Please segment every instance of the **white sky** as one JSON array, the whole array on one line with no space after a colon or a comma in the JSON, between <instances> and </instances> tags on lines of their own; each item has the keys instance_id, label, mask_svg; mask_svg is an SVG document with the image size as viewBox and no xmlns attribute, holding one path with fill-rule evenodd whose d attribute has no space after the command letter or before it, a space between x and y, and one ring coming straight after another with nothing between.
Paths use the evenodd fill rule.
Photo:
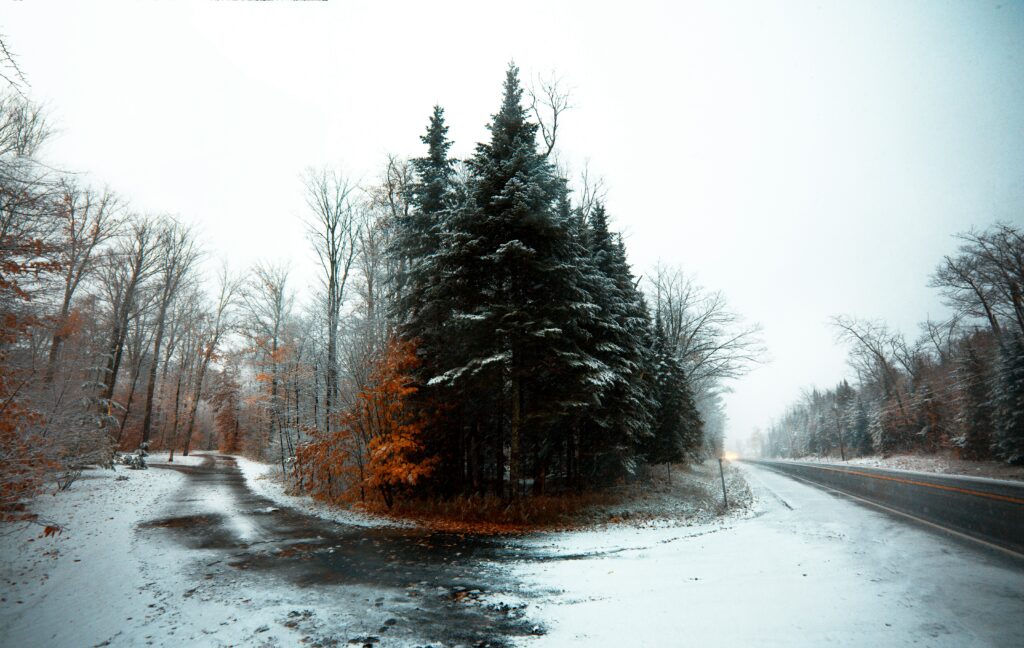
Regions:
<instances>
[{"instance_id":1,"label":"white sky","mask_svg":"<svg viewBox=\"0 0 1024 648\"><path fill-rule=\"evenodd\" d=\"M513 58L527 75L556 71L573 88L575 109L567 115L561 139L564 157L578 168L585 159L610 185L609 208L627 238L633 268L642 274L658 259L681 266L709 287L723 289L734 309L763 324L772 362L737 382L728 402L731 437L740 438L778 414L808 385L830 386L850 373L826 320L835 313L885 319L911 335L927 314L942 315L941 303L927 284L932 267L955 247L951 234L1000 219L1024 224L1024 4L1004 2L855 2L718 3L537 3L341 2L319 3L8 3L0 6L0 29L32 84L30 95L47 104L61 131L48 150L50 160L111 186L141 211L173 213L202 226L206 248L241 268L259 259L290 261L300 287L314 282L314 262L303 234L300 174L305 167L332 163L358 178L373 179L387 154L415 155L433 103L445 106L457 155L468 156L498 104L505 66Z\"/></svg>"}]
</instances>

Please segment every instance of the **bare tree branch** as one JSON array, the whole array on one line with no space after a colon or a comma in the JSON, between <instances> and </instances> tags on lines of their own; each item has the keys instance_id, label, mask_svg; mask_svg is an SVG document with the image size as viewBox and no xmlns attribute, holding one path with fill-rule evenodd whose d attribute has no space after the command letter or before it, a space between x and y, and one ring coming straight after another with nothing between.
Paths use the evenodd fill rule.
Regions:
<instances>
[{"instance_id":1,"label":"bare tree branch","mask_svg":"<svg viewBox=\"0 0 1024 648\"><path fill-rule=\"evenodd\" d=\"M545 147L544 157L548 157L556 146L561 114L572 108L569 90L565 89L561 79L552 75L547 78L539 78L527 91L530 101L529 109L533 114L538 124Z\"/></svg>"}]
</instances>

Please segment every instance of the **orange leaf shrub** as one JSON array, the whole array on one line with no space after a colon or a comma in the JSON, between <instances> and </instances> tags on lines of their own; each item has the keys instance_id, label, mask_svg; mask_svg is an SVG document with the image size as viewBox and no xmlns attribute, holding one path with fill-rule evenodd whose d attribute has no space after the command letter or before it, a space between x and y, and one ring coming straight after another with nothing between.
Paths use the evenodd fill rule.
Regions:
<instances>
[{"instance_id":1,"label":"orange leaf shrub","mask_svg":"<svg viewBox=\"0 0 1024 648\"><path fill-rule=\"evenodd\" d=\"M413 406L410 398L418 392L411 375L419 363L413 343L393 338L374 368L368 383L359 393L353 406L339 417L337 429L330 434L323 434L298 449L296 461L300 486L316 497L330 501L363 501L378 497L389 509L399 494L407 491L431 475L437 464L437 458L426 454L423 441L423 431L429 421Z\"/></svg>"}]
</instances>

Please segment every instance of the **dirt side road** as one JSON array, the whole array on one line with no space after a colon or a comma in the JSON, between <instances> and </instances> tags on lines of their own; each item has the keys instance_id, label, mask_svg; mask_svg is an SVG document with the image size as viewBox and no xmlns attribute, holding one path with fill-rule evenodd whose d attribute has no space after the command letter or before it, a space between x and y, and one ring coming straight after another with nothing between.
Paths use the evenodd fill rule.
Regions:
<instances>
[{"instance_id":1,"label":"dirt side road","mask_svg":"<svg viewBox=\"0 0 1024 648\"><path fill-rule=\"evenodd\" d=\"M266 592L281 603L287 602L295 608L262 623L251 640L271 645L299 640L310 645L431 645L503 646L511 638L541 631L505 605L488 605L480 599L503 589L515 589L499 566L515 555L501 540L433 533L419 529L367 528L333 523L274 506L272 502L250 492L232 457L208 456L201 466L161 467L182 472L187 479L169 503L166 515L140 524L139 534L157 541L168 538L203 555L191 565L196 589L192 594L226 601L252 591L255 598Z\"/></svg>"}]
</instances>

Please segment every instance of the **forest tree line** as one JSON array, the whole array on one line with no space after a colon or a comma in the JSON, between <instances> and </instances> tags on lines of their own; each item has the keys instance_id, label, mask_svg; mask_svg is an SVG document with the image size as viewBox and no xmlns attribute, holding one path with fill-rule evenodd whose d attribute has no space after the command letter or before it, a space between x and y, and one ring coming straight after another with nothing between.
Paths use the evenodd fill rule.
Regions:
<instances>
[{"instance_id":1,"label":"forest tree line","mask_svg":"<svg viewBox=\"0 0 1024 648\"><path fill-rule=\"evenodd\" d=\"M622 237L611 228L603 186L585 173L571 181L557 162L557 127L569 102L554 83L523 92L516 67L509 67L500 108L489 125L491 138L464 161L452 157L442 108L433 109L420 158L389 157L378 179L361 185L327 168L304 173L307 237L319 263L320 286L301 306L288 264L264 262L240 272L209 273L210 259L195 229L176 217L140 213L110 189L100 189L44 160L42 151L51 134L44 111L18 92L0 99L0 439L0 512L16 518L28 497L50 484L67 487L86 465L110 465L120 452L220 450L277 462L296 488L333 501L368 499L391 504L397 496L490 493L507 499L551 489L586 488L637 474L644 464L698 459L720 451L725 420L721 402L723 382L742 373L760 354L759 330L729 310L721 294L706 290L678 269L660 265L642 279L631 271Z\"/></svg>"},{"instance_id":2,"label":"forest tree line","mask_svg":"<svg viewBox=\"0 0 1024 648\"><path fill-rule=\"evenodd\" d=\"M930 285L940 291L953 314L946 320L922 322L920 336L912 341L883 324L844 317L833 319L840 340L851 346L851 364L858 376L854 386L844 381L832 389L810 391L754 441L764 456L796 458L811 455L845 457L906 452L934 453L942 450L953 451L963 459L994 459L1015 464L1024 463L1024 231L1011 224L997 224L986 229L959 234L959 251L944 258L932 275Z\"/></svg>"}]
</instances>

